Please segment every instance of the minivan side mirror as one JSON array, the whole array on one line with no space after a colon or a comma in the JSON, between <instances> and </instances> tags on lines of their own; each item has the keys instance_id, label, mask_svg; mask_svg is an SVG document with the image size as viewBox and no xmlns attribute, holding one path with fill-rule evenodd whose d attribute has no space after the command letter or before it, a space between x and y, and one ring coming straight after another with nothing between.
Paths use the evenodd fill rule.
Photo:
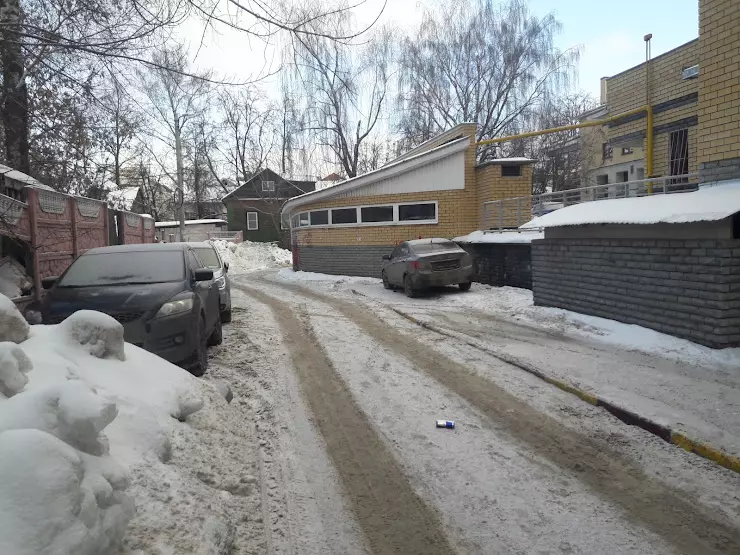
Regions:
<instances>
[{"instance_id":1,"label":"minivan side mirror","mask_svg":"<svg viewBox=\"0 0 740 555\"><path fill-rule=\"evenodd\" d=\"M41 283L43 289L48 290L52 288L55 285L59 278L59 276L49 276L51 277L42 278Z\"/></svg>"},{"instance_id":2,"label":"minivan side mirror","mask_svg":"<svg viewBox=\"0 0 740 555\"><path fill-rule=\"evenodd\" d=\"M213 270L206 268L195 269L194 276L194 280L197 282L208 281L213 279Z\"/></svg>"},{"instance_id":3,"label":"minivan side mirror","mask_svg":"<svg viewBox=\"0 0 740 555\"><path fill-rule=\"evenodd\" d=\"M391 256L387 254L385 255L383 255L382 258L384 260L390 260L391 258Z\"/></svg>"}]
</instances>

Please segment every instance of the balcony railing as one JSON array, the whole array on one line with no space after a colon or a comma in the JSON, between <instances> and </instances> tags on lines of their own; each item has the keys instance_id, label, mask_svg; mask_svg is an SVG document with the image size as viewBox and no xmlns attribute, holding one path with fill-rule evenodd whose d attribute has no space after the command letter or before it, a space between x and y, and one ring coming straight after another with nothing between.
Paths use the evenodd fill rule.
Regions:
<instances>
[{"instance_id":1,"label":"balcony railing","mask_svg":"<svg viewBox=\"0 0 740 555\"><path fill-rule=\"evenodd\" d=\"M499 229L516 228L536 217L571 205L600 200L640 197L644 196L690 192L698 189L699 173L676 176L654 178L593 186L521 197L485 202L482 208L482 229Z\"/></svg>"}]
</instances>

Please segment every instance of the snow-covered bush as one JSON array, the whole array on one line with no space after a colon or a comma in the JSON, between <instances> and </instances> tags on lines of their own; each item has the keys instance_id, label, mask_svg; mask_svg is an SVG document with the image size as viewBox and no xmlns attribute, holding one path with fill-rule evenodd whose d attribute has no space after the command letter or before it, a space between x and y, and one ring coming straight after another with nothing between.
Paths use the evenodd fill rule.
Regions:
<instances>
[{"instance_id":1,"label":"snow-covered bush","mask_svg":"<svg viewBox=\"0 0 740 555\"><path fill-rule=\"evenodd\" d=\"M5 341L0 343L0 393L6 397L11 397L23 390L28 382L27 374L32 368L32 364L24 350L14 343Z\"/></svg>"}]
</instances>

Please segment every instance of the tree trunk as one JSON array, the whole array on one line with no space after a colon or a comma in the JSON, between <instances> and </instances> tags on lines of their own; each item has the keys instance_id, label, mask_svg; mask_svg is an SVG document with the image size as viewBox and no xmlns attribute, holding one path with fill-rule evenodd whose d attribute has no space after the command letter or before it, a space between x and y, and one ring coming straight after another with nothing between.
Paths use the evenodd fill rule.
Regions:
<instances>
[{"instance_id":1,"label":"tree trunk","mask_svg":"<svg viewBox=\"0 0 740 555\"><path fill-rule=\"evenodd\" d=\"M185 233L184 198L184 172L182 146L181 131L178 119L176 116L174 129L175 131L176 161L177 178L178 200L177 198L178 207L179 227L180 241L185 241Z\"/></svg>"},{"instance_id":2,"label":"tree trunk","mask_svg":"<svg viewBox=\"0 0 740 555\"><path fill-rule=\"evenodd\" d=\"M10 166L30 175L28 115L28 93L25 81L23 57L19 33L20 29L20 9L19 0L0 0L0 60L2 64L3 80L3 96L2 115L5 137L7 161Z\"/></svg>"}]
</instances>

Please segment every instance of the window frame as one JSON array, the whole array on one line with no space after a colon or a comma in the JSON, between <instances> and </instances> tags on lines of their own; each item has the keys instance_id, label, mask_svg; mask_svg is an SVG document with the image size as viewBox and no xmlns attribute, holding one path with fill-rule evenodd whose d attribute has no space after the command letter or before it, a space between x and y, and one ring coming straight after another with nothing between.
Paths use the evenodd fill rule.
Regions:
<instances>
[{"instance_id":1,"label":"window frame","mask_svg":"<svg viewBox=\"0 0 740 555\"><path fill-rule=\"evenodd\" d=\"M247 211L246 214L246 221L247 231L258 231L259 229L259 212L255 211ZM250 227L250 215L255 215L255 219L256 219L254 226L255 227Z\"/></svg>"},{"instance_id":2,"label":"window frame","mask_svg":"<svg viewBox=\"0 0 740 555\"><path fill-rule=\"evenodd\" d=\"M270 193L274 193L276 190L276 184L274 180L263 180L261 183L261 190L264 194L266 192ZM270 185L271 183L271 187L265 187L269 185Z\"/></svg>"},{"instance_id":3,"label":"window frame","mask_svg":"<svg viewBox=\"0 0 740 555\"><path fill-rule=\"evenodd\" d=\"M517 178L523 176L522 168L522 164L501 164L501 178ZM507 168L507 170L512 170L510 169L516 168L516 173L504 173L504 168Z\"/></svg>"},{"instance_id":4,"label":"window frame","mask_svg":"<svg viewBox=\"0 0 740 555\"><path fill-rule=\"evenodd\" d=\"M299 222L298 228L334 228L357 227L372 227L387 226L410 225L437 225L439 222L439 200L418 200L420 201L374 204L347 206L341 206L326 208L320 208L313 210L307 210L293 213L292 217L299 217ZM402 206L417 205L415 204L434 204L435 208L435 218L427 220L399 220L399 207ZM393 220L381 222L361 222L361 208L383 207L387 207L392 205L393 211ZM337 224L333 223L333 215L332 211L340 209L355 209L357 222ZM313 212L323 211L328 209L328 224L310 225L310 214ZM300 225L300 218L303 214L307 215L309 224L304 225Z\"/></svg>"}]
</instances>

